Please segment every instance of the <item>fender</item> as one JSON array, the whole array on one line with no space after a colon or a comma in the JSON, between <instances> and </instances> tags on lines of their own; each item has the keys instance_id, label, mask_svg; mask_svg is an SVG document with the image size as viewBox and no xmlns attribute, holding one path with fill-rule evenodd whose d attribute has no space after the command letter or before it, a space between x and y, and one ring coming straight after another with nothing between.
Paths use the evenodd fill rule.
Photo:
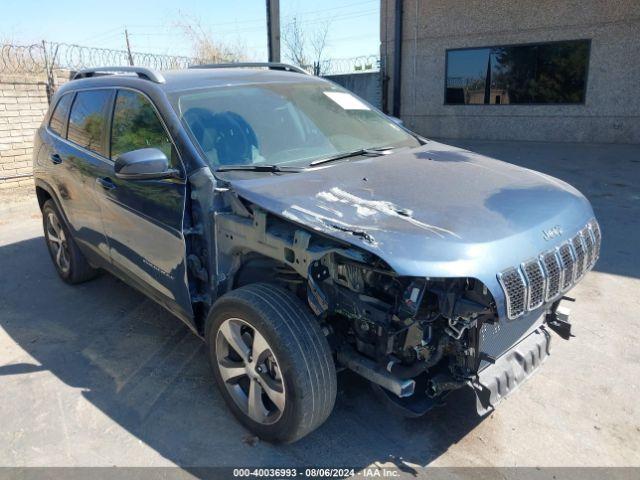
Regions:
<instances>
[{"instance_id":1,"label":"fender","mask_svg":"<svg viewBox=\"0 0 640 480\"><path fill-rule=\"evenodd\" d=\"M37 191L37 188L40 188L45 191L54 202L64 222L66 227L71 230L71 226L63 209L60 202L58 194L52 186L46 181L38 177L34 177L34 181L36 189L36 193L40 210L42 210L44 203Z\"/></svg>"},{"instance_id":2,"label":"fender","mask_svg":"<svg viewBox=\"0 0 640 480\"><path fill-rule=\"evenodd\" d=\"M37 189L39 188L45 191L48 196L52 199L61 217L62 221L67 229L72 232L74 231L60 202L58 194L51 184L40 178L34 176L34 181L36 189L36 193L40 210L41 212L46 199L42 198ZM110 270L110 263L107 259L101 258L88 249L84 248L82 244L75 242L86 257L88 262L95 268L102 268Z\"/></svg>"}]
</instances>

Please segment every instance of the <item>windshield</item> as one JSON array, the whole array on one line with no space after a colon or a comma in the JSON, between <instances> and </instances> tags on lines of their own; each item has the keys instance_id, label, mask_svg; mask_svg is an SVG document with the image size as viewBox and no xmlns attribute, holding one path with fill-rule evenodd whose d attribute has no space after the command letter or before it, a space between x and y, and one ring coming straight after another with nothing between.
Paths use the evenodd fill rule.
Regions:
<instances>
[{"instance_id":1,"label":"windshield","mask_svg":"<svg viewBox=\"0 0 640 480\"><path fill-rule=\"evenodd\" d=\"M306 82L302 83L270 83L235 86L214 87L210 89L178 93L175 103L180 117L205 156L212 169L232 165L269 165L305 167L315 160L364 149L414 147L420 145L418 140L385 116L344 89L325 82Z\"/></svg>"}]
</instances>

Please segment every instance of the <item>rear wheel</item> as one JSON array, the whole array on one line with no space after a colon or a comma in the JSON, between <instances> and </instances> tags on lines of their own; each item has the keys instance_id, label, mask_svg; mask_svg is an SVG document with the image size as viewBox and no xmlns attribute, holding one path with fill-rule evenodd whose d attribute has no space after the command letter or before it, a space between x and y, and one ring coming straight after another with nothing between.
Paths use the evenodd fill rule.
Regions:
<instances>
[{"instance_id":1,"label":"rear wheel","mask_svg":"<svg viewBox=\"0 0 640 480\"><path fill-rule=\"evenodd\" d=\"M70 232L62 220L61 216L55 204L52 200L48 200L44 203L42 211L44 234L49 252L57 272L62 279L66 282L72 284L80 283L93 278L97 275L98 271L89 264L72 237Z\"/></svg>"},{"instance_id":2,"label":"rear wheel","mask_svg":"<svg viewBox=\"0 0 640 480\"><path fill-rule=\"evenodd\" d=\"M289 291L269 284L252 284L233 291L220 298L214 306L207 322L206 337L215 378L222 394L233 413L247 428L263 439L276 442L293 442L308 434L324 422L333 409L336 393L336 373L329 346L316 321L299 299Z\"/></svg>"}]
</instances>

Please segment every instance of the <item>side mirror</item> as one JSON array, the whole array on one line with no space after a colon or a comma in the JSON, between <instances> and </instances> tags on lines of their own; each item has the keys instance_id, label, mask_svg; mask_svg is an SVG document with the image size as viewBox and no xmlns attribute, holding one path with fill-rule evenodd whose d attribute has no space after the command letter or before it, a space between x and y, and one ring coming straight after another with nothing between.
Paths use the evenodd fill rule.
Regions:
<instances>
[{"instance_id":1,"label":"side mirror","mask_svg":"<svg viewBox=\"0 0 640 480\"><path fill-rule=\"evenodd\" d=\"M121 179L130 180L144 180L155 179L178 178L180 177L179 171L169 168L169 162L165 154L160 150L156 148L144 148L124 153L120 155L116 158L114 168L116 177Z\"/></svg>"},{"instance_id":2,"label":"side mirror","mask_svg":"<svg viewBox=\"0 0 640 480\"><path fill-rule=\"evenodd\" d=\"M399 118L394 116L388 115L388 118L393 122L398 125L403 126L404 124L402 120L402 119Z\"/></svg>"}]
</instances>

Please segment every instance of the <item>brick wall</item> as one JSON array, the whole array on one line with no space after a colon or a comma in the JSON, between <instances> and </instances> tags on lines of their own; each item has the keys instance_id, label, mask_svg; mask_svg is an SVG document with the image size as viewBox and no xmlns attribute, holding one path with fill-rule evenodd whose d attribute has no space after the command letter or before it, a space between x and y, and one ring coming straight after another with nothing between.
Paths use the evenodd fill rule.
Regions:
<instances>
[{"instance_id":1,"label":"brick wall","mask_svg":"<svg viewBox=\"0 0 640 480\"><path fill-rule=\"evenodd\" d=\"M3 200L32 191L33 181L31 177L32 169L32 156L33 138L36 130L39 126L48 108L46 81L46 75L28 74L11 75L5 74L0 74L0 195ZM67 79L62 77L55 82L59 84Z\"/></svg>"}]
</instances>

